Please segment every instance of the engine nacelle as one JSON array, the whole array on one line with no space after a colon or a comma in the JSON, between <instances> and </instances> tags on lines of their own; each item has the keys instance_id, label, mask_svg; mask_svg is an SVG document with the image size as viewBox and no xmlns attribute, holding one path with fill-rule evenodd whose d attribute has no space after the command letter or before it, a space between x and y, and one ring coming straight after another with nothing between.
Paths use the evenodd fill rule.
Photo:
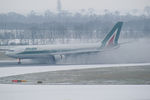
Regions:
<instances>
[{"instance_id":1,"label":"engine nacelle","mask_svg":"<svg viewBox=\"0 0 150 100\"><path fill-rule=\"evenodd\" d=\"M57 60L61 60L65 58L65 56L63 55L54 55L56 61Z\"/></svg>"}]
</instances>

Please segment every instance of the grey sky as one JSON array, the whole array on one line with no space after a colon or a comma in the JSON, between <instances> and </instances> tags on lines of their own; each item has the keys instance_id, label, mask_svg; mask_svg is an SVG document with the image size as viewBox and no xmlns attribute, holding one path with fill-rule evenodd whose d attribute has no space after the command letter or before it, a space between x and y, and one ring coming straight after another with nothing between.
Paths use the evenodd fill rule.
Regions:
<instances>
[{"instance_id":1,"label":"grey sky","mask_svg":"<svg viewBox=\"0 0 150 100\"><path fill-rule=\"evenodd\" d=\"M68 10L76 10L76 11L80 9L84 9L93 8L97 10L102 10L106 9L111 10L119 10L119 11L135 9L142 9L146 6L150 6L150 0L61 0L63 9ZM57 0L0 0L0 13L6 13L12 11L14 11L20 13L27 13L31 11L32 10L34 10L38 12L43 12L45 10L49 9L56 12Z\"/></svg>"}]
</instances>

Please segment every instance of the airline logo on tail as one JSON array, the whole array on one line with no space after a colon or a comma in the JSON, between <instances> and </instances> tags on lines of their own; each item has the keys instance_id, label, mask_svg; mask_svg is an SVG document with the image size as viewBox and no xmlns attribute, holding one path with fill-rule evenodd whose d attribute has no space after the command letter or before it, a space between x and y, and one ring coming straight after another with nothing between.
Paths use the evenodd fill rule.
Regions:
<instances>
[{"instance_id":1,"label":"airline logo on tail","mask_svg":"<svg viewBox=\"0 0 150 100\"><path fill-rule=\"evenodd\" d=\"M119 22L116 24L115 25L113 28L107 35L102 42L102 46L100 47L112 47L118 45L118 41L120 34L121 29L123 24L123 22Z\"/></svg>"}]
</instances>

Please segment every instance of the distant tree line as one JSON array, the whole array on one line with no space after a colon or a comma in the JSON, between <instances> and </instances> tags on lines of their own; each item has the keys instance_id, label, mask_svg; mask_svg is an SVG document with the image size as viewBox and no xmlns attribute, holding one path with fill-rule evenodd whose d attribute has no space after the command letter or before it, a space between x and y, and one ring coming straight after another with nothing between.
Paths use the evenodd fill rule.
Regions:
<instances>
[{"instance_id":1,"label":"distant tree line","mask_svg":"<svg viewBox=\"0 0 150 100\"><path fill-rule=\"evenodd\" d=\"M95 14L93 10L91 10L83 14L84 13L79 12L75 13L71 13L67 11L63 11L60 13L56 13L49 11L50 10L45 11L44 15L38 15L36 12L32 11L28 15L24 15L13 12L12 12L5 14L0 13L0 45L6 45L27 44L42 44L53 43L56 39L60 39L63 42L69 39L97 39L97 40L104 37L111 29L114 24L118 21L123 21L124 25L122 31L122 37L125 38L133 38L146 37L150 37L150 7L145 7L144 11L146 15L140 15L136 16L132 14L129 13L121 16L120 12L110 13L112 12L107 11L102 15ZM17 43L15 42L18 41Z\"/></svg>"}]
</instances>

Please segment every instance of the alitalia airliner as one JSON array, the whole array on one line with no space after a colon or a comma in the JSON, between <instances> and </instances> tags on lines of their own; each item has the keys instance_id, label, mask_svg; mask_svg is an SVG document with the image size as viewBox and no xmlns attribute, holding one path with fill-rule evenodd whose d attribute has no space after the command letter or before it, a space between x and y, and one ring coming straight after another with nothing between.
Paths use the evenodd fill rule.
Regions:
<instances>
[{"instance_id":1,"label":"alitalia airliner","mask_svg":"<svg viewBox=\"0 0 150 100\"><path fill-rule=\"evenodd\" d=\"M123 23L124 22L117 22L112 29L106 36L102 42L101 43L91 44L78 44L72 45L74 44L68 45L70 44L60 45L37 45L21 46L17 46L10 48L12 47L7 48L6 52L5 53L7 56L18 59L18 64L21 64L21 59L46 59L50 60L51 64L56 64L57 57L58 58L63 59L63 58L68 56L71 55L79 55L86 54L99 53L119 47L118 38L119 40L120 33ZM0 49L4 49L2 48L0 48Z\"/></svg>"}]
</instances>

